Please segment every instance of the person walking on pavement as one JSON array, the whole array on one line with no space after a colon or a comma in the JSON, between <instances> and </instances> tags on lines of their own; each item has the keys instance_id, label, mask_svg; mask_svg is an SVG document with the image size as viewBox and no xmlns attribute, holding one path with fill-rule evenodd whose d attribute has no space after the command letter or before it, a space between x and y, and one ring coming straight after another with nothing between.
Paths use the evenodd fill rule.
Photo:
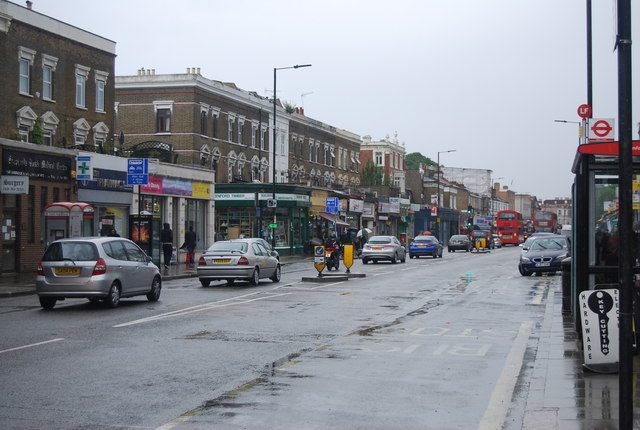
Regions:
<instances>
[{"instance_id":1,"label":"person walking on pavement","mask_svg":"<svg viewBox=\"0 0 640 430\"><path fill-rule=\"evenodd\" d=\"M188 253L188 263L191 267L195 267L195 251L197 239L196 234L193 230L193 226L191 225L188 232L186 234L185 238L185 242Z\"/></svg>"},{"instance_id":2,"label":"person walking on pavement","mask_svg":"<svg viewBox=\"0 0 640 430\"><path fill-rule=\"evenodd\" d=\"M165 270L168 270L170 265L173 247L173 235L169 223L164 223L163 226L164 227L161 233L161 237L162 247L164 258L164 266Z\"/></svg>"}]
</instances>

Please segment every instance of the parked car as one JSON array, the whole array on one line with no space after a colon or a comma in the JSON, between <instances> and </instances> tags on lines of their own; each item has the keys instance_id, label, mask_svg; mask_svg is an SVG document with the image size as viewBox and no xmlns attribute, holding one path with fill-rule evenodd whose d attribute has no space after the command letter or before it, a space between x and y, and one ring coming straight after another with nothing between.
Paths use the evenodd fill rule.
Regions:
<instances>
[{"instance_id":1,"label":"parked car","mask_svg":"<svg viewBox=\"0 0 640 430\"><path fill-rule=\"evenodd\" d=\"M462 250L468 253L471 249L471 242L468 236L464 235L454 235L449 238L447 246L449 252L453 252L458 250Z\"/></svg>"},{"instance_id":2,"label":"parked car","mask_svg":"<svg viewBox=\"0 0 640 430\"><path fill-rule=\"evenodd\" d=\"M434 258L442 258L443 250L443 246L438 240L435 236L416 236L410 244L409 249L409 254L410 258L418 258L421 256L430 256Z\"/></svg>"},{"instance_id":3,"label":"parked car","mask_svg":"<svg viewBox=\"0 0 640 430\"><path fill-rule=\"evenodd\" d=\"M395 236L375 236L370 238L363 248L361 256L363 264L367 264L370 260L376 263L379 261L390 261L395 264L398 259L403 263L406 261L406 250Z\"/></svg>"},{"instance_id":4,"label":"parked car","mask_svg":"<svg viewBox=\"0 0 640 430\"><path fill-rule=\"evenodd\" d=\"M207 249L199 259L196 271L202 286L207 288L213 280L226 280L228 285L232 285L237 280L247 280L253 285L258 285L261 278L268 278L274 282L279 282L281 277L281 267L275 251L269 251L260 241L264 239L250 238L246 239L235 239L216 242Z\"/></svg>"},{"instance_id":5,"label":"parked car","mask_svg":"<svg viewBox=\"0 0 640 430\"><path fill-rule=\"evenodd\" d=\"M534 274L539 274L547 272L556 272L562 270L561 264L562 260L569 256L569 251L568 242L565 236L561 235L543 235L545 236L529 237L530 244L526 247L523 246L518 267L520 273L524 276L530 276Z\"/></svg>"},{"instance_id":6,"label":"parked car","mask_svg":"<svg viewBox=\"0 0 640 430\"><path fill-rule=\"evenodd\" d=\"M91 301L104 301L109 307L116 308L121 298L141 295L145 295L149 301L156 302L160 297L162 281L160 271L143 250L129 239L118 237L88 237L56 240L47 247L37 269L36 288L41 306L45 309L52 309L57 301L69 298L87 298Z\"/></svg>"},{"instance_id":7,"label":"parked car","mask_svg":"<svg viewBox=\"0 0 640 430\"><path fill-rule=\"evenodd\" d=\"M493 235L492 233L492 239L494 244L494 248L502 248L502 241L499 235L494 233Z\"/></svg>"},{"instance_id":8,"label":"parked car","mask_svg":"<svg viewBox=\"0 0 640 430\"><path fill-rule=\"evenodd\" d=\"M260 238L255 238L258 242L262 244L269 252L275 253L274 255L278 260L279 262L280 258L279 253L273 248L271 243L264 239Z\"/></svg>"}]
</instances>

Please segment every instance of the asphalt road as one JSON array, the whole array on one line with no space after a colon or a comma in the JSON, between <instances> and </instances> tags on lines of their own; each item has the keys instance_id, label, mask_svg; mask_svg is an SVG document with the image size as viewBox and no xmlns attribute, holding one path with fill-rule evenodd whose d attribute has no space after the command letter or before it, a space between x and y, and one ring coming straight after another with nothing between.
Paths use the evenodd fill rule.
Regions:
<instances>
[{"instance_id":1,"label":"asphalt road","mask_svg":"<svg viewBox=\"0 0 640 430\"><path fill-rule=\"evenodd\" d=\"M445 253L442 259L423 258L396 264L363 264L357 259L350 271L367 274L366 278L330 283L301 282L301 277L315 276L312 262L287 264L280 283L263 280L257 288L241 282L229 287L220 282L203 289L196 278L165 282L159 303L149 303L143 298L124 299L116 310L82 300L59 301L52 311L41 310L36 296L0 299L0 364L1 372L0 428L41 429L142 429L259 428L440 429L499 428L506 423L515 429L522 420L522 376L530 358L550 283L560 282L560 276L521 277L517 270L518 248L505 248L486 253Z\"/></svg>"}]
</instances>

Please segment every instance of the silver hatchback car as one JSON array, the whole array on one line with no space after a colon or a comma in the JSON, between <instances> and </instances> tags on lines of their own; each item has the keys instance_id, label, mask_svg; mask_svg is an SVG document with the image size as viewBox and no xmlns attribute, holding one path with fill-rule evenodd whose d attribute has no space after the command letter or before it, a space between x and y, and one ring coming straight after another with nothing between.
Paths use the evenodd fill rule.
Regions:
<instances>
[{"instance_id":1,"label":"silver hatchback car","mask_svg":"<svg viewBox=\"0 0 640 430\"><path fill-rule=\"evenodd\" d=\"M91 301L103 300L108 306L114 308L118 306L121 297L130 297L144 294L149 301L155 302L160 298L162 280L159 268L151 260L144 251L129 239L118 237L91 237L89 238L73 238L57 240L48 246L38 266L36 281L36 289L42 308L52 309L58 300L69 298L87 298Z\"/></svg>"},{"instance_id":2,"label":"silver hatchback car","mask_svg":"<svg viewBox=\"0 0 640 430\"><path fill-rule=\"evenodd\" d=\"M395 264L399 259L403 264L406 260L406 249L395 236L375 236L370 238L364 246L361 255L363 264L366 264L370 261L376 262L385 260Z\"/></svg>"},{"instance_id":3,"label":"silver hatchback car","mask_svg":"<svg viewBox=\"0 0 640 430\"><path fill-rule=\"evenodd\" d=\"M258 285L261 278L268 278L275 282L280 282L281 268L276 252L267 250L262 244L260 239L250 238L248 239L235 239L224 241L219 241L210 246L200 258L197 267L197 274L203 287L208 287L213 280L226 280L228 285L232 285L237 280L247 280L253 285Z\"/></svg>"}]
</instances>

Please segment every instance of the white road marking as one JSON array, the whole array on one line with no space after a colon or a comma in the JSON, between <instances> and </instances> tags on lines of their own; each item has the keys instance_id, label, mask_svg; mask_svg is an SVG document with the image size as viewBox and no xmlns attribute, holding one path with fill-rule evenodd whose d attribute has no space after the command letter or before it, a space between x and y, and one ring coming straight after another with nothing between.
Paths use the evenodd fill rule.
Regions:
<instances>
[{"instance_id":1,"label":"white road marking","mask_svg":"<svg viewBox=\"0 0 640 430\"><path fill-rule=\"evenodd\" d=\"M489 430L502 428L507 415L508 409L522 364L533 322L528 321L521 324L518 334L515 339L508 355L505 365L498 381L493 391L487 408L482 419L477 428L479 430Z\"/></svg>"},{"instance_id":2,"label":"white road marking","mask_svg":"<svg viewBox=\"0 0 640 430\"><path fill-rule=\"evenodd\" d=\"M214 302L207 303L178 310L157 315L132 321L112 326L115 328L119 328L139 324L195 313L225 307L248 303L291 294L290 292L278 293L255 292L241 296L234 297ZM252 298L250 296L258 296Z\"/></svg>"},{"instance_id":3,"label":"white road marking","mask_svg":"<svg viewBox=\"0 0 640 430\"><path fill-rule=\"evenodd\" d=\"M64 338L56 338L51 340L50 340L31 344L12 348L3 350L0 350L0 354L3 353L14 351L18 350L32 347L46 344L50 343L64 340Z\"/></svg>"}]
</instances>

